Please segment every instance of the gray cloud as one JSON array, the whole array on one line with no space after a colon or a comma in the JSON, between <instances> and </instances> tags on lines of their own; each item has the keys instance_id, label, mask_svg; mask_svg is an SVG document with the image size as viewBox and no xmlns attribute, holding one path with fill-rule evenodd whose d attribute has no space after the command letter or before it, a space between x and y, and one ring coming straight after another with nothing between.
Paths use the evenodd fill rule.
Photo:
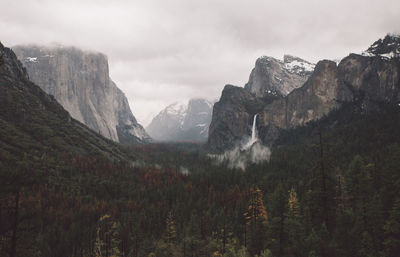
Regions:
<instances>
[{"instance_id":1,"label":"gray cloud","mask_svg":"<svg viewBox=\"0 0 400 257\"><path fill-rule=\"evenodd\" d=\"M0 0L1 11L0 20L1 41L8 46L27 43L46 44L54 42L100 51L108 55L109 59L111 77L126 94L130 102L133 112L141 122L148 123L151 117L164 107L177 100L184 100L193 97L206 97L212 99L219 97L223 86L228 83L242 85L246 82L257 57L261 55L268 55L280 58L286 53L297 55L314 62L323 59L333 59L343 57L352 52L360 52L375 40L389 32L400 33L400 0L369 1L365 0L234 0L153 0L139 1L71 0L67 1L45 0Z\"/></svg>"}]
</instances>

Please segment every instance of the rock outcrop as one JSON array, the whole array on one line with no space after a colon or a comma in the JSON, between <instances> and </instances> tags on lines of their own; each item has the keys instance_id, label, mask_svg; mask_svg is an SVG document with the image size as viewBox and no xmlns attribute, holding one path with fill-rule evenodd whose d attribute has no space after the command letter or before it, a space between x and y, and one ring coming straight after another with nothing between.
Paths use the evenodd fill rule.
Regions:
<instances>
[{"instance_id":1,"label":"rock outcrop","mask_svg":"<svg viewBox=\"0 0 400 257\"><path fill-rule=\"evenodd\" d=\"M274 94L284 96L291 92L294 89L302 86L311 74L314 69L315 65L300 58L289 55L285 55L283 61L270 57L265 56L258 58L254 67L250 75L248 83L245 85L245 89L252 93L257 97L262 97L268 94Z\"/></svg>"},{"instance_id":2,"label":"rock outcrop","mask_svg":"<svg viewBox=\"0 0 400 257\"><path fill-rule=\"evenodd\" d=\"M156 116L153 119L146 129L152 138L159 141L168 141L179 142L184 141L199 142L203 142L207 140L209 126L211 121L213 103L204 99L190 99L188 103L175 103L170 105L163 110Z\"/></svg>"},{"instance_id":3,"label":"rock outcrop","mask_svg":"<svg viewBox=\"0 0 400 257\"><path fill-rule=\"evenodd\" d=\"M340 62L338 66L335 62L326 60L318 62L311 76L299 87L295 84L292 91L285 96L284 89L279 90L279 85L271 83L270 74L265 84L262 90L252 90L248 84L244 88L238 88L231 90L232 86L226 86L219 102L215 103L212 122L210 127L208 144L211 150L218 151L229 149L248 136L251 119L255 114L259 114L257 118L257 125L259 136L264 144L271 145L279 134L279 130L292 128L303 125L310 121L321 118L332 110L340 107L343 102L353 102L358 105L366 112L375 107L374 103L383 102L398 104L400 100L400 59L398 54L400 47L400 41L398 36L389 35L383 40L378 40L365 52L361 55L357 54L351 54ZM266 98L265 89L275 92L275 99ZM277 61L270 58L266 67L271 67L279 65ZM254 108L247 108L248 105L253 105L257 103ZM282 87L286 84L282 83Z\"/></svg>"},{"instance_id":4,"label":"rock outcrop","mask_svg":"<svg viewBox=\"0 0 400 257\"><path fill-rule=\"evenodd\" d=\"M51 47L27 46L15 46L13 49L26 68L30 79L38 85L47 93L54 96L57 101L68 111L73 118L85 124L90 128L108 138L125 144L149 141L150 138L142 127L136 120L131 111L127 100L124 94L109 77L109 71L107 57L101 53L89 52L72 47L55 46Z\"/></svg>"}]
</instances>

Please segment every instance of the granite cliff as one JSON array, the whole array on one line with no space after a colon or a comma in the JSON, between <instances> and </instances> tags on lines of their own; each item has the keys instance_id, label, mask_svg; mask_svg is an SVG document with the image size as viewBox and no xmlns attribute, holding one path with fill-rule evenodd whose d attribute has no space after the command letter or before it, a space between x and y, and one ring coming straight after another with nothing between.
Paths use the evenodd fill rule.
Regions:
<instances>
[{"instance_id":1,"label":"granite cliff","mask_svg":"<svg viewBox=\"0 0 400 257\"><path fill-rule=\"evenodd\" d=\"M100 53L84 51L77 48L71 47L56 46L52 47L30 46L15 46L13 50L26 68L29 78L43 89L47 93L54 96L57 101L68 111L73 118L85 124L90 128L108 138L114 141L126 144L148 141L150 138L141 125L137 122L130 109L127 99L124 94L109 77L108 61L106 56Z\"/></svg>"},{"instance_id":2,"label":"granite cliff","mask_svg":"<svg viewBox=\"0 0 400 257\"><path fill-rule=\"evenodd\" d=\"M354 102L365 112L376 107L373 103L384 102L398 104L400 100L400 62L399 58L400 48L399 36L388 35L382 40L378 40L366 51L361 54L351 54L340 61L339 65L332 61L326 60L318 62L312 73L302 74L308 78L299 87L300 79L295 83L289 80L285 83L278 84L270 79L276 75L276 69L265 69L264 82L263 90L255 90L250 87L254 71L250 77L249 83L243 88L229 85L225 86L220 99L215 105L209 133L208 146L215 151L222 151L233 147L249 135L253 116L257 114L257 127L259 137L265 145L271 145L277 138L281 129L288 129L303 125L310 121L321 118L332 110L340 107L343 102ZM279 61L269 58L269 66L277 67ZM288 88L293 88L287 95Z\"/></svg>"},{"instance_id":3,"label":"granite cliff","mask_svg":"<svg viewBox=\"0 0 400 257\"><path fill-rule=\"evenodd\" d=\"M250 130L254 115L261 112L264 107L277 100L282 99L292 91L301 86L311 75L315 65L309 62L297 57L289 55L285 55L283 61L270 57L265 56L261 57L256 60L255 66L251 72L248 83L243 87L239 87L231 85L226 85L223 90L220 100L214 104L212 120L209 131L208 144L209 148L214 151L220 151L231 148L245 141L250 134Z\"/></svg>"},{"instance_id":4,"label":"granite cliff","mask_svg":"<svg viewBox=\"0 0 400 257\"><path fill-rule=\"evenodd\" d=\"M54 157L67 154L104 156L114 161L129 161L130 157L118 144L106 138L91 130L87 126L72 118L68 112L56 101L54 97L44 92L41 88L30 81L26 70L11 49L4 47L0 42L0 157L0 162L7 161L14 163L12 167L17 170L16 160L27 162L34 166L45 164L56 166L60 163L54 163ZM34 171L34 167L29 167L30 172Z\"/></svg>"}]
</instances>

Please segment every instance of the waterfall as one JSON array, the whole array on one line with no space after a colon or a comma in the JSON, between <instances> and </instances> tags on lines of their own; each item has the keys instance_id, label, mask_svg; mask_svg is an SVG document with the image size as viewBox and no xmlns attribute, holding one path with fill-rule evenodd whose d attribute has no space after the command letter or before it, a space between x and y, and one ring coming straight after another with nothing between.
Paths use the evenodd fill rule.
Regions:
<instances>
[{"instance_id":1,"label":"waterfall","mask_svg":"<svg viewBox=\"0 0 400 257\"><path fill-rule=\"evenodd\" d=\"M248 164L258 164L264 162L269 161L271 153L270 149L262 144L262 142L258 139L257 130L257 114L254 114L251 132L251 136L246 136L243 139L242 144L237 146L230 150L228 150L221 154L209 154L210 157L216 160L219 164L227 162L228 168L232 168L240 169L244 172Z\"/></svg>"},{"instance_id":2,"label":"waterfall","mask_svg":"<svg viewBox=\"0 0 400 257\"><path fill-rule=\"evenodd\" d=\"M256 125L256 121L257 115L256 113L253 119L252 133L251 138L251 142L255 143L253 142L257 141L257 137L256 132L257 134Z\"/></svg>"},{"instance_id":3,"label":"waterfall","mask_svg":"<svg viewBox=\"0 0 400 257\"><path fill-rule=\"evenodd\" d=\"M256 120L258 114L255 114L253 119L252 130L251 139L250 137L249 141L241 148L245 150L249 148L257 141L258 141L257 135Z\"/></svg>"}]
</instances>

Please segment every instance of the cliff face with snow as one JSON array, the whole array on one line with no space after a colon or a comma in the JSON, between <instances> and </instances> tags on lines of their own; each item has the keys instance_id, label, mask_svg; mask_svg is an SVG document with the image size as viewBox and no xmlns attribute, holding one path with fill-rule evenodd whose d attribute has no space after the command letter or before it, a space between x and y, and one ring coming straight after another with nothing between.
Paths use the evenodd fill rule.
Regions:
<instances>
[{"instance_id":1,"label":"cliff face with snow","mask_svg":"<svg viewBox=\"0 0 400 257\"><path fill-rule=\"evenodd\" d=\"M226 85L223 90L220 99L214 106L212 120L209 130L208 144L210 149L218 151L231 148L243 143L242 141L251 134L251 127L254 115L261 112L265 106L277 100L282 99L295 89L300 87L308 80L316 65L297 57L289 55L285 55L282 61L271 57L264 56L257 59L254 67L250 75L248 83L244 87L239 87L231 85ZM257 117L259 120L262 116Z\"/></svg>"},{"instance_id":2,"label":"cliff face with snow","mask_svg":"<svg viewBox=\"0 0 400 257\"><path fill-rule=\"evenodd\" d=\"M152 138L159 141L194 141L199 142L207 140L208 130L211 120L213 103L204 99L192 99L187 103L184 102L171 104L154 117L151 123L148 125L146 129Z\"/></svg>"},{"instance_id":3,"label":"cliff face with snow","mask_svg":"<svg viewBox=\"0 0 400 257\"><path fill-rule=\"evenodd\" d=\"M136 120L131 111L127 100L124 94L109 77L109 71L107 57L100 53L88 52L72 47L61 47L18 46L13 48L17 56L26 68L30 79L38 85L47 93L54 96L57 101L68 111L73 118L85 124L90 128L108 138L121 143L130 143L143 142L151 139L140 124Z\"/></svg>"},{"instance_id":4,"label":"cliff face with snow","mask_svg":"<svg viewBox=\"0 0 400 257\"><path fill-rule=\"evenodd\" d=\"M265 56L258 58L254 67L250 75L248 83L245 85L245 89L258 97L262 97L268 94L272 94L284 96L291 92L292 90L301 86L308 78L314 70L315 65L309 62L297 57L289 55L284 55L283 61L270 57Z\"/></svg>"},{"instance_id":5,"label":"cliff face with snow","mask_svg":"<svg viewBox=\"0 0 400 257\"><path fill-rule=\"evenodd\" d=\"M250 77L249 83L243 88L230 85L226 85L219 100L214 106L212 121L210 126L208 144L210 150L221 151L234 147L242 140L251 134L252 117L257 114L257 128L260 140L267 145L271 145L278 136L280 130L293 128L322 117L346 102L354 103L366 112L374 108L376 103L382 102L396 104L400 104L400 36L389 35L375 42L363 54L351 54L338 63L327 60L319 61L316 66L297 58L291 57L284 62L268 57L263 57L258 59ZM286 76L286 80L281 79Z\"/></svg>"}]
</instances>

